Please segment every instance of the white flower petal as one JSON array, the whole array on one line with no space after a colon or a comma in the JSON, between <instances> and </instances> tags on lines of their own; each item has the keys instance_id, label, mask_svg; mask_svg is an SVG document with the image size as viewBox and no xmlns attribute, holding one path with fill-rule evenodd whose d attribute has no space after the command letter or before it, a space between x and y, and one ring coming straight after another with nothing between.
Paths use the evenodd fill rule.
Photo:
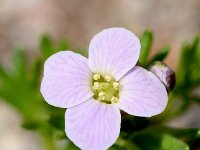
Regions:
<instances>
[{"instance_id":1,"label":"white flower petal","mask_svg":"<svg viewBox=\"0 0 200 150\"><path fill-rule=\"evenodd\" d=\"M42 80L41 87L41 92L44 98L47 102L48 103L54 106L66 108L72 107L81 103L87 100L92 97L93 93L91 90L91 85L90 81L92 76L90 70L88 66L88 62L86 58L78 54L68 51L62 51L53 55L49 58L46 60L44 68L44 76Z\"/></svg>"},{"instance_id":2,"label":"white flower petal","mask_svg":"<svg viewBox=\"0 0 200 150\"><path fill-rule=\"evenodd\" d=\"M120 131L121 116L120 113L119 109L114 105L109 104L105 104L93 99L91 99L79 105L72 108L70 108L66 111L65 120L65 130L68 137L70 139L74 142L75 145L84 150L104 150L111 146L117 139L119 135Z\"/></svg>"},{"instance_id":3,"label":"white flower petal","mask_svg":"<svg viewBox=\"0 0 200 150\"><path fill-rule=\"evenodd\" d=\"M118 104L119 108L132 115L145 117L149 117L161 113L165 108L167 104L168 98L167 92L164 86L158 78L152 73L140 67L134 67L127 75L120 80L121 89L120 96L120 100Z\"/></svg>"},{"instance_id":4,"label":"white flower petal","mask_svg":"<svg viewBox=\"0 0 200 150\"><path fill-rule=\"evenodd\" d=\"M135 36L135 34L123 28L108 28L110 29L106 29L94 36L90 43L89 48L89 65L91 69L94 73L105 74L111 75L111 76L115 77L116 80L118 80L124 75L133 67L134 67L137 61L138 61L140 50L140 43L139 39Z\"/></svg>"}]
</instances>

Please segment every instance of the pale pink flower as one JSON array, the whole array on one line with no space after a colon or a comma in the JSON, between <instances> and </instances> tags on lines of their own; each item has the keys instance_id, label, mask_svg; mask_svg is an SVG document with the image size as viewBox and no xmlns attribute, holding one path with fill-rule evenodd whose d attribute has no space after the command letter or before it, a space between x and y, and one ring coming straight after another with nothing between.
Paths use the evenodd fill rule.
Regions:
<instances>
[{"instance_id":1,"label":"pale pink flower","mask_svg":"<svg viewBox=\"0 0 200 150\"><path fill-rule=\"evenodd\" d=\"M150 117L161 113L165 108L167 104L168 98L167 92L164 86L154 74L138 66L135 66L138 60L141 46L139 40L135 35L135 34L123 28L109 28L111 29L106 29L94 36L89 45L89 59L70 51L62 51L55 54L46 60L44 67L44 76L41 85L41 93L48 104L58 107L67 108L65 116L65 130L68 137L76 145L82 149L87 150L104 150L110 147L116 141L119 136L121 120L120 109L131 115L146 117Z\"/></svg>"}]
</instances>

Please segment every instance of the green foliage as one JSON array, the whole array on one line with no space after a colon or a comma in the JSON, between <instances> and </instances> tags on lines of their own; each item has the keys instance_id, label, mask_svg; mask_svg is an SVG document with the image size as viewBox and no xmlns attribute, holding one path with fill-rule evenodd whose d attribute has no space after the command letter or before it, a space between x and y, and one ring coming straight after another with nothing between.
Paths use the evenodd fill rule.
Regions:
<instances>
[{"instance_id":1,"label":"green foliage","mask_svg":"<svg viewBox=\"0 0 200 150\"><path fill-rule=\"evenodd\" d=\"M163 135L162 138L161 149L166 150L189 150L189 146L180 140L176 138L173 137L173 136L166 134L167 135Z\"/></svg>"},{"instance_id":2,"label":"green foliage","mask_svg":"<svg viewBox=\"0 0 200 150\"><path fill-rule=\"evenodd\" d=\"M151 59L148 65L149 66L153 64L153 62L158 61L163 61L166 57L168 54L170 50L170 47L168 46L164 46L166 47L161 48L159 52Z\"/></svg>"},{"instance_id":3,"label":"green foliage","mask_svg":"<svg viewBox=\"0 0 200 150\"><path fill-rule=\"evenodd\" d=\"M151 31L145 31L142 36L140 41L141 43L141 48L139 62L144 66L148 65L147 64L147 60L148 62L147 58L149 54L152 44L153 39L153 35Z\"/></svg>"},{"instance_id":4,"label":"green foliage","mask_svg":"<svg viewBox=\"0 0 200 150\"><path fill-rule=\"evenodd\" d=\"M32 61L28 60L28 56L23 49L15 49L11 61L10 67L6 67L0 64L0 98L16 109L21 115L23 119L22 127L29 130L38 132L41 136L48 150L74 150L78 149L66 136L64 130L64 118L65 110L60 108L56 108L49 105L44 101L40 93L40 86L43 70L44 61L53 54L61 50L70 50L70 45L65 39L55 44L52 39L47 35L43 35L40 40L40 45L41 55L35 56ZM199 37L195 37L192 43L184 43L181 51L181 55L176 73L177 79L177 83L175 89L171 92L168 106L164 113L155 117L149 118L135 117L127 115L123 115L122 120L120 137L110 149L111 150L181 150L194 149L200 147L200 129L193 128L191 129L182 129L163 126L165 122L180 115L194 102L200 103L200 97L193 92L197 88L200 86L200 44ZM149 58L149 54L151 50L153 38L153 34L149 31L145 31L141 38L141 52L139 61L141 65L147 68L156 61L163 61L167 56L170 50L170 46L165 46L159 50L152 58ZM67 143L61 148L56 145L56 141L59 141L63 140ZM74 51L82 55L87 56L87 52L83 49Z\"/></svg>"},{"instance_id":5,"label":"green foliage","mask_svg":"<svg viewBox=\"0 0 200 150\"><path fill-rule=\"evenodd\" d=\"M143 130L138 131L133 134L131 138L137 146L143 150L143 149L148 150L158 150L156 149L163 150L180 150L189 149L189 145L186 143L191 143L191 141L196 142L198 141L194 139L198 139L200 136L198 132L199 132L199 129L183 129L173 128L162 126L153 126L146 128Z\"/></svg>"},{"instance_id":6,"label":"green foliage","mask_svg":"<svg viewBox=\"0 0 200 150\"><path fill-rule=\"evenodd\" d=\"M41 36L40 43L40 47L42 54L44 57L46 59L53 54L59 51L64 50L69 50L70 46L68 42L66 40L62 40L56 45L54 44L52 40L48 35L44 34L45 35Z\"/></svg>"},{"instance_id":7,"label":"green foliage","mask_svg":"<svg viewBox=\"0 0 200 150\"><path fill-rule=\"evenodd\" d=\"M47 35L43 35L40 40L40 48L42 53L45 58L45 59L49 57L50 56L55 53L55 48L53 46L52 41Z\"/></svg>"},{"instance_id":8,"label":"green foliage","mask_svg":"<svg viewBox=\"0 0 200 150\"><path fill-rule=\"evenodd\" d=\"M165 46L158 51L159 52L155 54L150 60L149 55L149 54L151 50L153 43L153 33L150 31L145 31L142 36L140 41L141 43L141 50L140 55L139 62L143 67L148 68L151 64L152 66L153 62L158 61L163 61L167 56L170 50L170 47L169 46Z\"/></svg>"},{"instance_id":9,"label":"green foliage","mask_svg":"<svg viewBox=\"0 0 200 150\"><path fill-rule=\"evenodd\" d=\"M184 43L181 49L181 54L178 67L177 68L176 75L177 81L175 88L171 94L170 100L168 105L168 109L160 116L160 119L164 120L168 120L180 115L186 111L193 102L198 103L200 102L200 95L196 93L195 94L195 90L199 88L200 84L200 64L199 60L200 46L200 42L199 37L195 37L192 42L193 43Z\"/></svg>"},{"instance_id":10,"label":"green foliage","mask_svg":"<svg viewBox=\"0 0 200 150\"><path fill-rule=\"evenodd\" d=\"M148 133L141 135L134 139L134 141L139 148L143 150L143 149L148 150L189 150L189 146L187 144L180 140L168 134L158 134Z\"/></svg>"}]
</instances>

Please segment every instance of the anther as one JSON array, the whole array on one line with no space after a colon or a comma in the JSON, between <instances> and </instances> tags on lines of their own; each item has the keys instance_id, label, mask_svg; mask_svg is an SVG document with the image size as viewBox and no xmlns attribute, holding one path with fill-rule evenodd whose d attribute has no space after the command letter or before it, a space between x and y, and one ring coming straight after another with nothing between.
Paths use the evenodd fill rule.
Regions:
<instances>
[{"instance_id":1,"label":"anther","mask_svg":"<svg viewBox=\"0 0 200 150\"><path fill-rule=\"evenodd\" d=\"M117 89L119 88L119 83L117 82L113 82L113 86L116 90Z\"/></svg>"},{"instance_id":2,"label":"anther","mask_svg":"<svg viewBox=\"0 0 200 150\"><path fill-rule=\"evenodd\" d=\"M107 82L110 82L111 80L111 76L107 75L104 76L106 77L104 77Z\"/></svg>"},{"instance_id":3,"label":"anther","mask_svg":"<svg viewBox=\"0 0 200 150\"><path fill-rule=\"evenodd\" d=\"M119 100L117 97L113 96L111 99L111 103L117 103Z\"/></svg>"},{"instance_id":4,"label":"anther","mask_svg":"<svg viewBox=\"0 0 200 150\"><path fill-rule=\"evenodd\" d=\"M101 91L100 91L98 95L100 97L104 96L105 94L105 92Z\"/></svg>"},{"instance_id":5,"label":"anther","mask_svg":"<svg viewBox=\"0 0 200 150\"><path fill-rule=\"evenodd\" d=\"M93 88L94 90L98 90L100 85L100 83L98 82L94 82Z\"/></svg>"},{"instance_id":6,"label":"anther","mask_svg":"<svg viewBox=\"0 0 200 150\"><path fill-rule=\"evenodd\" d=\"M105 96L103 96L99 98L102 100L105 100Z\"/></svg>"},{"instance_id":7,"label":"anther","mask_svg":"<svg viewBox=\"0 0 200 150\"><path fill-rule=\"evenodd\" d=\"M99 80L100 79L100 75L98 74L94 74L93 77L94 80Z\"/></svg>"}]
</instances>

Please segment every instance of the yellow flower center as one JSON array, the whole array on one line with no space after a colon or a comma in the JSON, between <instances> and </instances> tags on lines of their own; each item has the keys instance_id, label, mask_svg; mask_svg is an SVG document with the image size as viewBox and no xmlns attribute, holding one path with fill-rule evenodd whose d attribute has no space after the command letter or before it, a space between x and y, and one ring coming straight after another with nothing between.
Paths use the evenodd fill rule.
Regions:
<instances>
[{"instance_id":1,"label":"yellow flower center","mask_svg":"<svg viewBox=\"0 0 200 150\"><path fill-rule=\"evenodd\" d=\"M101 76L103 75L98 74L94 74L93 76L92 89L94 93L94 96L93 96L95 100L99 100L101 102L109 104L116 103L119 101L119 91L120 87L119 82L115 81L111 76L107 75Z\"/></svg>"}]
</instances>

